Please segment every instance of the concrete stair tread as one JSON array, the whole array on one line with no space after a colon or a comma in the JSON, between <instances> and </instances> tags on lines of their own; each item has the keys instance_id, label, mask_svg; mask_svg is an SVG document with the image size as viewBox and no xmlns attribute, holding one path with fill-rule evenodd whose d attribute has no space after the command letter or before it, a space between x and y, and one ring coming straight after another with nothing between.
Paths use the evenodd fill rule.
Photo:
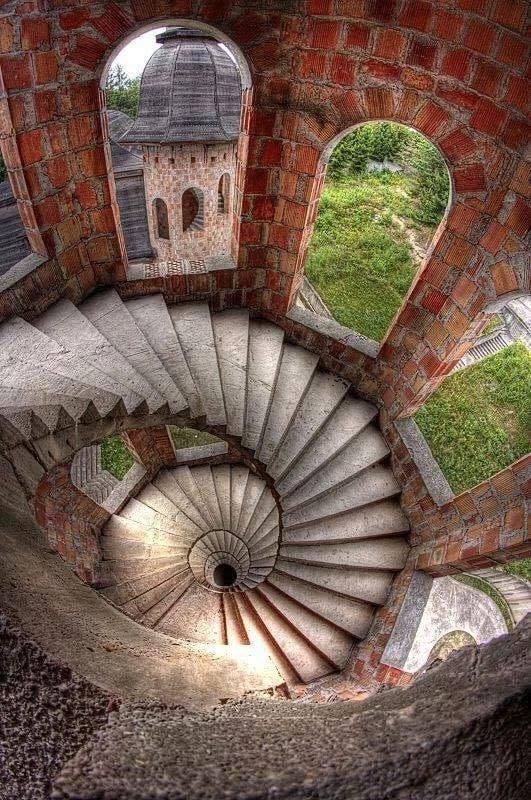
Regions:
<instances>
[{"instance_id":1,"label":"concrete stair tread","mask_svg":"<svg viewBox=\"0 0 531 800\"><path fill-rule=\"evenodd\" d=\"M292 597L286 594L276 586L266 581L256 589L278 613L285 620L304 638L309 645L336 668L340 669L344 667L352 647L352 637L306 607L298 602ZM288 657L291 650L287 650Z\"/></svg>"},{"instance_id":2,"label":"concrete stair tread","mask_svg":"<svg viewBox=\"0 0 531 800\"><path fill-rule=\"evenodd\" d=\"M343 449L314 475L287 496L283 497L282 504L285 509L294 509L325 496L330 490L343 485L364 469L384 459L389 453L389 449L379 431L374 426L370 425L365 428Z\"/></svg>"},{"instance_id":3,"label":"concrete stair tread","mask_svg":"<svg viewBox=\"0 0 531 800\"><path fill-rule=\"evenodd\" d=\"M244 424L246 397L247 367L249 332L249 313L245 310L236 309L223 312L212 316L213 329L227 419L227 433L241 437L243 432Z\"/></svg>"},{"instance_id":4,"label":"concrete stair tread","mask_svg":"<svg viewBox=\"0 0 531 800\"><path fill-rule=\"evenodd\" d=\"M186 399L193 417L198 417L204 414L199 393L192 377L163 296L159 294L142 297L127 302L126 306L131 315L153 349L158 355L166 370L181 393Z\"/></svg>"},{"instance_id":5,"label":"concrete stair tread","mask_svg":"<svg viewBox=\"0 0 531 800\"><path fill-rule=\"evenodd\" d=\"M167 401L172 412L177 413L187 407L187 402L175 384L141 330L116 291L111 289L102 293L94 295L80 305L79 310L94 326L135 369L146 381L156 393Z\"/></svg>"},{"instance_id":6,"label":"concrete stair tread","mask_svg":"<svg viewBox=\"0 0 531 800\"><path fill-rule=\"evenodd\" d=\"M267 322L254 320L250 322L245 423L242 444L253 451L258 447L267 415L281 359L284 335L281 329Z\"/></svg>"},{"instance_id":7,"label":"concrete stair tread","mask_svg":"<svg viewBox=\"0 0 531 800\"><path fill-rule=\"evenodd\" d=\"M342 568L348 567L399 570L404 567L409 548L402 538L396 537L380 537L382 538L337 544L307 545L281 545L280 554L282 558L305 564L335 566Z\"/></svg>"},{"instance_id":8,"label":"concrete stair tread","mask_svg":"<svg viewBox=\"0 0 531 800\"><path fill-rule=\"evenodd\" d=\"M268 582L319 616L351 635L362 640L366 635L373 619L373 609L371 605L335 594L315 585L311 585L295 578L286 576L278 571L268 577Z\"/></svg>"},{"instance_id":9,"label":"concrete stair tread","mask_svg":"<svg viewBox=\"0 0 531 800\"><path fill-rule=\"evenodd\" d=\"M306 640L281 614L255 589L247 592L247 598L256 613L267 628L269 634L291 665L293 670L302 682L310 682L333 672L333 666L309 644Z\"/></svg>"},{"instance_id":10,"label":"concrete stair tread","mask_svg":"<svg viewBox=\"0 0 531 800\"><path fill-rule=\"evenodd\" d=\"M266 422L259 447L256 454L259 459L266 464L271 460L287 431L300 403L303 399L308 388L318 361L318 356L300 347L289 344L285 344Z\"/></svg>"},{"instance_id":11,"label":"concrete stair tread","mask_svg":"<svg viewBox=\"0 0 531 800\"><path fill-rule=\"evenodd\" d=\"M73 304L66 300L61 300L31 323L55 341L78 355L82 361L86 361L104 373L116 383L117 391L123 387L146 401L150 410L155 412L162 404L162 399L145 380ZM131 401L127 401L128 408Z\"/></svg>"},{"instance_id":12,"label":"concrete stair tread","mask_svg":"<svg viewBox=\"0 0 531 800\"><path fill-rule=\"evenodd\" d=\"M319 565L306 563L302 561L287 560L281 554L276 564L276 571L345 597L363 601L377 605L381 605L385 602L392 583L393 572L379 568L372 570L359 567L351 568L330 566L321 562Z\"/></svg>"},{"instance_id":13,"label":"concrete stair tread","mask_svg":"<svg viewBox=\"0 0 531 800\"><path fill-rule=\"evenodd\" d=\"M347 483L332 489L323 497L312 501L301 507L288 511L284 515L284 521L285 527L296 527L306 523L320 519L332 518L359 507L395 496L399 493L399 487L390 469L378 464L362 471Z\"/></svg>"},{"instance_id":14,"label":"concrete stair tread","mask_svg":"<svg viewBox=\"0 0 531 800\"><path fill-rule=\"evenodd\" d=\"M201 303L187 303L170 307L169 312L189 369L199 393L208 423L212 425L225 425L227 421L210 313L208 305Z\"/></svg>"},{"instance_id":15,"label":"concrete stair tread","mask_svg":"<svg viewBox=\"0 0 531 800\"><path fill-rule=\"evenodd\" d=\"M348 390L348 383L337 377L327 372L315 371L310 386L297 411L282 443L274 457L268 465L268 471L271 476L276 479L283 475L316 435L339 404Z\"/></svg>"},{"instance_id":16,"label":"concrete stair tread","mask_svg":"<svg viewBox=\"0 0 531 800\"><path fill-rule=\"evenodd\" d=\"M408 521L397 502L390 500L383 501L359 508L325 521L318 520L292 529L285 529L283 533L283 542L287 544L310 543L318 544L323 542L332 543L380 536L398 533L407 533L409 526Z\"/></svg>"},{"instance_id":17,"label":"concrete stair tread","mask_svg":"<svg viewBox=\"0 0 531 800\"><path fill-rule=\"evenodd\" d=\"M320 469L344 447L352 439L373 420L377 413L377 408L363 401L346 396L311 442L311 447L307 448L292 465L286 475L276 482L276 488L283 497Z\"/></svg>"}]
</instances>

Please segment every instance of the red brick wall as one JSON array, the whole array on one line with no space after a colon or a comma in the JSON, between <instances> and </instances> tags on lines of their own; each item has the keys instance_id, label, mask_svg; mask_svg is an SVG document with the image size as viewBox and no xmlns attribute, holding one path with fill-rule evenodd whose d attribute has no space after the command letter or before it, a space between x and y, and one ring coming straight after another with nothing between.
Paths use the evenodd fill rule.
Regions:
<instances>
[{"instance_id":1,"label":"red brick wall","mask_svg":"<svg viewBox=\"0 0 531 800\"><path fill-rule=\"evenodd\" d=\"M238 270L120 284L123 296L163 290L171 301L193 297L209 299L214 308L247 304L284 326L292 337L322 354L324 365L347 376L362 395L385 405L391 418L413 412L453 367L484 320L483 311L494 298L516 290L529 291L524 239L529 227L528 203L531 170L523 155L528 136L526 10L525 0L293 0L247 3L242 0L132 0L92 3L85 0L11 0L0 6L0 135L14 187L37 250L41 241L51 260L0 296L0 320L18 312L30 316L63 294L77 302L97 285L124 280L123 241L116 226L116 208L105 155L99 79L110 52L127 35L146 24L172 15L207 22L231 37L248 59L254 88L245 94L237 165L233 249ZM321 189L327 148L336 135L370 119L389 119L411 125L437 144L447 160L452 179L453 203L424 268L394 320L377 359L367 358L349 344L312 331L285 318L301 282L305 254ZM440 509L433 504L389 423L385 427L413 521L419 564L437 574L460 567L468 558L517 551L524 545L519 503L525 489L521 462ZM373 661L393 616L386 608L379 614L374 637L363 652Z\"/></svg>"},{"instance_id":2,"label":"red brick wall","mask_svg":"<svg viewBox=\"0 0 531 800\"><path fill-rule=\"evenodd\" d=\"M62 292L77 301L95 285L123 279L123 245L115 226L116 210L103 147L104 135L99 109L99 78L111 50L127 35L149 22L171 14L207 21L232 38L248 58L254 89L244 97L237 183L235 234L239 234L238 271L190 281L157 279L125 288L128 293L166 289L172 298L209 297L215 306L249 304L280 320L293 301L302 276L304 258L322 182L324 151L335 136L368 119L385 118L413 125L441 147L451 170L454 194L448 220L423 271L391 327L377 365L365 364L363 380L377 380L377 393L393 415L411 413L439 383L459 356L480 310L497 295L525 286L523 237L527 229L528 168L522 157L526 136L526 75L525 2L471 4L463 1L391 0L387 3L298 0L276 5L233 1L143 0L91 3L76 0L4 2L0 22L0 66L5 87L1 113L15 140L38 231L52 260L0 297L0 314L33 313ZM347 346L343 357L358 359Z\"/></svg>"}]
</instances>

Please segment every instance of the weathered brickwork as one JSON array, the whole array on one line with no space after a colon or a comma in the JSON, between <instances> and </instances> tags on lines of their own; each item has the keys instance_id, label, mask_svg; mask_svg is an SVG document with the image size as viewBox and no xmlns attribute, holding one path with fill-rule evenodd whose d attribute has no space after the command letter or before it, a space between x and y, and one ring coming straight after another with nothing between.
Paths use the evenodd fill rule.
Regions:
<instances>
[{"instance_id":1,"label":"weathered brickwork","mask_svg":"<svg viewBox=\"0 0 531 800\"><path fill-rule=\"evenodd\" d=\"M487 318L493 300L530 289L525 240L529 230L530 165L523 154L528 138L528 43L525 39L527 3L496 0L403 0L347 2L343 0L287 0L283 2L220 0L9 0L0 4L0 143L32 247L48 261L0 295L0 320L18 314L31 318L63 295L77 303L98 285L116 283L123 297L162 291L169 300L207 299L214 309L244 305L282 325L289 337L321 355L323 366L351 380L360 395L380 405L385 433L412 527L412 559L374 623L371 634L354 655L353 674L359 683L406 681L402 674L378 664L415 565L437 576L530 553L524 498L529 491L529 461L524 459L440 508L434 503L392 422L396 417L409 415L431 394L466 351ZM171 16L206 22L233 40L248 61L254 85L242 97L242 130L231 174L234 187L231 251L237 270L126 282L124 249L112 176L100 78L110 53L128 34ZM314 225L331 143L352 127L372 119L394 120L416 128L441 149L453 180L451 205L420 273L391 325L376 358L363 353L349 340L340 341L287 317L303 277L305 256ZM40 524L48 513L65 532L57 547L89 581L94 539L89 521L91 510L80 505L75 521L54 494L52 481L49 498L39 494Z\"/></svg>"},{"instance_id":2,"label":"weathered brickwork","mask_svg":"<svg viewBox=\"0 0 531 800\"><path fill-rule=\"evenodd\" d=\"M157 262L182 259L202 259L213 256L228 256L231 252L232 213L229 197L223 208L219 208L218 189L222 176L227 175L230 188L234 185L236 161L236 146L230 143L213 145L192 144L143 147L144 177L150 236ZM202 196L199 211L201 217L199 226L184 230L183 219L183 194L190 189L198 190ZM169 239L160 238L156 222L155 199L162 199L167 207L169 226Z\"/></svg>"}]
</instances>

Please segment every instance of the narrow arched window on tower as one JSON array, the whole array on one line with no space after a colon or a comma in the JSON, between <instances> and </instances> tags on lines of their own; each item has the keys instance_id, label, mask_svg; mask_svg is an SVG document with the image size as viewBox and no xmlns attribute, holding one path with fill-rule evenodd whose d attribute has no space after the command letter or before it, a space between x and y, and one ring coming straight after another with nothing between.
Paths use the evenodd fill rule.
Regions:
<instances>
[{"instance_id":1,"label":"narrow arched window on tower","mask_svg":"<svg viewBox=\"0 0 531 800\"><path fill-rule=\"evenodd\" d=\"M182 213L183 231L203 230L204 216L204 205L203 192L195 188L189 188L183 193L182 200Z\"/></svg>"},{"instance_id":2,"label":"narrow arched window on tower","mask_svg":"<svg viewBox=\"0 0 531 800\"><path fill-rule=\"evenodd\" d=\"M154 200L154 210L156 234L158 238L169 240L170 239L169 230L168 210L165 202L162 199L158 198Z\"/></svg>"},{"instance_id":3,"label":"narrow arched window on tower","mask_svg":"<svg viewBox=\"0 0 531 800\"><path fill-rule=\"evenodd\" d=\"M230 195L230 175L227 172L220 177L218 188L218 214L228 213L229 209Z\"/></svg>"}]
</instances>

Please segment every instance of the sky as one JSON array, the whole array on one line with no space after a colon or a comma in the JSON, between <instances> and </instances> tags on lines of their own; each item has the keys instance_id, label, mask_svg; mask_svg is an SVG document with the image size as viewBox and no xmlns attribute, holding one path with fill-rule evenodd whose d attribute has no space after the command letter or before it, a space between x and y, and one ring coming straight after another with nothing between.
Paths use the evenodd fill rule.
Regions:
<instances>
[{"instance_id":1,"label":"sky","mask_svg":"<svg viewBox=\"0 0 531 800\"><path fill-rule=\"evenodd\" d=\"M156 43L156 36L163 32L165 28L150 31L138 37L128 44L119 54L112 64L111 69L119 64L131 79L141 76L145 65L151 56L161 45ZM221 46L230 56L234 61L235 59L230 51L225 45L221 44Z\"/></svg>"},{"instance_id":2,"label":"sky","mask_svg":"<svg viewBox=\"0 0 531 800\"><path fill-rule=\"evenodd\" d=\"M147 32L138 37L128 44L119 54L113 63L112 67L120 65L131 79L141 75L145 65L154 51L161 46L155 42L155 37L166 29L162 28Z\"/></svg>"}]
</instances>

